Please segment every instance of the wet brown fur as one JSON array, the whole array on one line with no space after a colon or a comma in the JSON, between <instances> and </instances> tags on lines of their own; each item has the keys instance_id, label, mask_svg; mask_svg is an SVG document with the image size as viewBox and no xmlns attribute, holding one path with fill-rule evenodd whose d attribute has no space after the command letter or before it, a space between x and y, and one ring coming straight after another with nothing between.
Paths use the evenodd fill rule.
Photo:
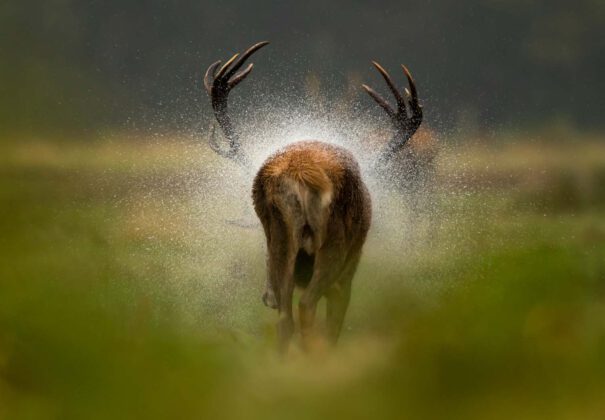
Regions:
<instances>
[{"instance_id":1,"label":"wet brown fur","mask_svg":"<svg viewBox=\"0 0 605 420\"><path fill-rule=\"evenodd\" d=\"M266 295L273 293L280 318L278 329L280 348L285 351L294 332L292 297L295 285L303 285L304 289L299 304L299 314L303 345L307 346L312 330L317 304L321 296L328 299L327 332L330 341L337 342L349 301L352 281L371 221L371 200L367 189L361 178L359 167L351 153L341 147L317 141L303 141L287 146L268 158L255 177L252 194L255 210L262 223L267 241L268 289Z\"/></svg>"}]
</instances>

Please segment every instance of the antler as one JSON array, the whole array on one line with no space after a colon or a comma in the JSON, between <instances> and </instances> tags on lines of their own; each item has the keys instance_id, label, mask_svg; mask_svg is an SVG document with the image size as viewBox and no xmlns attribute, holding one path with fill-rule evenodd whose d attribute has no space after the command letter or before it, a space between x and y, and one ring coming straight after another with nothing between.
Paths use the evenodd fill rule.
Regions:
<instances>
[{"instance_id":1,"label":"antler","mask_svg":"<svg viewBox=\"0 0 605 420\"><path fill-rule=\"evenodd\" d=\"M379 162L385 163L394 156L397 151L402 148L413 135L421 124L423 117L422 107L419 103L417 90L413 79L408 69L402 64L401 66L409 84L409 91L406 87L403 93L399 92L388 72L378 62L372 61L373 66L377 69L384 79L395 98L397 106L395 111L392 107L383 97L367 85L363 84L362 86L365 90L385 111L389 117L396 131L395 135L385 148L379 158Z\"/></svg>"},{"instance_id":2,"label":"antler","mask_svg":"<svg viewBox=\"0 0 605 420\"><path fill-rule=\"evenodd\" d=\"M238 72L248 58L257 51L268 44L270 42L264 41L256 44L247 49L242 55L236 54L218 69L222 61L218 61L210 65L205 74L204 79L204 85L207 92L210 97L215 116L228 141L229 148L226 150L220 147L214 137L214 129L211 134L210 146L215 152L224 157L242 162L245 158L239 154L241 145L238 134L234 128L228 113L227 101L229 92L249 75L253 67L252 63L247 66L244 70Z\"/></svg>"}]
</instances>

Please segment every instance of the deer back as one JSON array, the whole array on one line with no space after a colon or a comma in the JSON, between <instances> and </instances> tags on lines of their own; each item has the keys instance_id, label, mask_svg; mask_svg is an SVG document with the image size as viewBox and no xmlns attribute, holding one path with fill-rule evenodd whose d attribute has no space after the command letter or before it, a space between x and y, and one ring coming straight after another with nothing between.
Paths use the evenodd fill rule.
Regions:
<instances>
[{"instance_id":1,"label":"deer back","mask_svg":"<svg viewBox=\"0 0 605 420\"><path fill-rule=\"evenodd\" d=\"M329 240L345 247L356 239L363 242L371 217L371 203L369 194L361 178L359 167L353 156L345 149L325 143L313 141L305 141L292 144L273 155L263 164L254 181L253 192L254 207L264 227L269 241L271 237L271 223L274 218L279 219L290 232L294 245L305 249L310 255Z\"/></svg>"}]
</instances>

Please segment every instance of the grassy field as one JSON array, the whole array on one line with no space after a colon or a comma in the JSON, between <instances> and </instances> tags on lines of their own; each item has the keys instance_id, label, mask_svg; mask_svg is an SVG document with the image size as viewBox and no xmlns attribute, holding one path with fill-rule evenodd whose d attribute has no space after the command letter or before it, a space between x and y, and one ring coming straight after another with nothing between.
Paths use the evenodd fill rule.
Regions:
<instances>
[{"instance_id":1,"label":"grassy field","mask_svg":"<svg viewBox=\"0 0 605 420\"><path fill-rule=\"evenodd\" d=\"M203 145L179 139L126 139L111 137L81 142L41 139L7 139L0 147L0 419L232 418L293 419L323 418L602 419L605 412L605 143L597 135L574 141L533 141L524 137L503 138L493 147L462 145L445 150L439 158L438 189L423 217L415 218L407 211L405 198L383 190L375 191L375 220L354 285L353 296L340 346L333 350L305 356L295 346L286 361L275 356L274 313L263 307L260 298L264 284L264 237L252 214L249 196L250 176L213 156Z\"/></svg>"}]
</instances>

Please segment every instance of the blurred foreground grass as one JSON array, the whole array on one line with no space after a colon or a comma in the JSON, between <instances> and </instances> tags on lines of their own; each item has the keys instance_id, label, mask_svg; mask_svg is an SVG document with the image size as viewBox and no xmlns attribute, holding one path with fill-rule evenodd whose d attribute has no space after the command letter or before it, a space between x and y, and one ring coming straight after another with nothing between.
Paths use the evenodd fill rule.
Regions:
<instances>
[{"instance_id":1,"label":"blurred foreground grass","mask_svg":"<svg viewBox=\"0 0 605 420\"><path fill-rule=\"evenodd\" d=\"M213 158L203 146L176 140L154 142L109 140L80 143L38 140L6 141L0 157L0 418L442 418L481 419L538 418L601 419L605 414L605 145L598 141L532 144L520 138L496 148L462 146L443 153L440 159L439 225L430 242L423 233L390 235L406 224L404 211L399 228L383 222L389 214L380 210L354 285L354 294L340 346L335 351L305 356L295 349L286 361L278 360L273 351L273 315L259 302L264 278L264 244L261 231L224 223L245 211L248 184L230 194L216 191L231 188L230 172L236 170ZM396 209L402 200L393 196L379 201Z\"/></svg>"}]
</instances>

